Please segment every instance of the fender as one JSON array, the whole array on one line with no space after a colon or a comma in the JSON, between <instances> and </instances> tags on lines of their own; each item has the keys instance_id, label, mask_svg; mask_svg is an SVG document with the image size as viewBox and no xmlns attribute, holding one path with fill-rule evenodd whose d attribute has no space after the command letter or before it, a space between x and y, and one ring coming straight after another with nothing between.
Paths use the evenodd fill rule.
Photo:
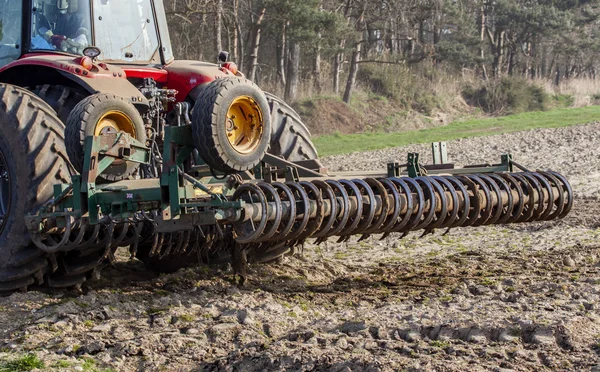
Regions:
<instances>
[{"instance_id":1,"label":"fender","mask_svg":"<svg viewBox=\"0 0 600 372\"><path fill-rule=\"evenodd\" d=\"M148 101L135 86L128 81L126 72L118 66L102 63L93 63L92 68L89 70L81 66L81 57L72 58L74 56L37 53L26 55L22 58L11 63L0 69L0 81L26 87L31 87L42 84L64 84L64 78L79 86L91 94L100 93L109 93L121 96L129 100L136 106L148 107Z\"/></svg>"},{"instance_id":2,"label":"fender","mask_svg":"<svg viewBox=\"0 0 600 372\"><path fill-rule=\"evenodd\" d=\"M176 97L179 102L184 101L188 98L194 101L200 89L193 89L209 83L217 79L230 76L235 76L232 72L218 65L205 62L184 60L182 61L174 61L163 68L168 72L167 81L168 88L179 91Z\"/></svg>"}]
</instances>

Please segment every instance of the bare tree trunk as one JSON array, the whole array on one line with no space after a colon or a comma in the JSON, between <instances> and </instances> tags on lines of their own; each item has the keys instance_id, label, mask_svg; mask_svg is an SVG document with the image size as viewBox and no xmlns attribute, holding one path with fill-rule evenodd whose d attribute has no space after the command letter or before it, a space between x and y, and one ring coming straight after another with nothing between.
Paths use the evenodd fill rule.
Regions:
<instances>
[{"instance_id":1,"label":"bare tree trunk","mask_svg":"<svg viewBox=\"0 0 600 372\"><path fill-rule=\"evenodd\" d=\"M285 93L284 97L287 102L292 101L296 98L298 89L299 72L300 60L300 54L301 50L300 45L296 40L290 47L290 51L288 60L287 81Z\"/></svg>"},{"instance_id":2,"label":"bare tree trunk","mask_svg":"<svg viewBox=\"0 0 600 372\"><path fill-rule=\"evenodd\" d=\"M362 11L356 22L357 31L360 36L359 40L355 43L355 47L352 55L348 79L347 80L345 91L343 97L343 101L349 105L352 93L354 88L358 71L362 48L362 45L364 37L364 14L366 10L367 2L365 1L363 5Z\"/></svg>"},{"instance_id":3,"label":"bare tree trunk","mask_svg":"<svg viewBox=\"0 0 600 372\"><path fill-rule=\"evenodd\" d=\"M486 20L485 9L483 4L480 9L481 14L480 23L480 36L481 40L480 55L481 62L480 64L482 72L482 77L484 80L488 80L488 76L485 61L485 57L484 44L486 25Z\"/></svg>"},{"instance_id":4,"label":"bare tree trunk","mask_svg":"<svg viewBox=\"0 0 600 372\"><path fill-rule=\"evenodd\" d=\"M267 9L263 8L260 13L253 26L252 35L250 39L250 53L247 66L248 76L249 79L254 81L256 79L256 75L258 63L258 56L260 43L261 31L261 26L266 10Z\"/></svg>"},{"instance_id":5,"label":"bare tree trunk","mask_svg":"<svg viewBox=\"0 0 600 372\"><path fill-rule=\"evenodd\" d=\"M343 62L343 53L339 53L335 56L333 66L333 88L335 95L339 94L340 88L340 77L341 69Z\"/></svg>"},{"instance_id":6,"label":"bare tree trunk","mask_svg":"<svg viewBox=\"0 0 600 372\"><path fill-rule=\"evenodd\" d=\"M515 47L510 47L509 52L508 60L507 73L509 76L513 76L514 72L514 68L516 64L516 61L515 61L517 53Z\"/></svg>"},{"instance_id":7,"label":"bare tree trunk","mask_svg":"<svg viewBox=\"0 0 600 372\"><path fill-rule=\"evenodd\" d=\"M277 77L280 84L284 87L286 86L286 70L285 72L286 66L285 60L286 54L286 33L287 23L284 23L282 30L281 37L279 41L276 46L277 62Z\"/></svg>"},{"instance_id":8,"label":"bare tree trunk","mask_svg":"<svg viewBox=\"0 0 600 372\"><path fill-rule=\"evenodd\" d=\"M314 86L317 94L320 94L322 92L321 71L321 33L319 32L317 36L317 43L315 51L314 68L313 72Z\"/></svg>"},{"instance_id":9,"label":"bare tree trunk","mask_svg":"<svg viewBox=\"0 0 600 372\"><path fill-rule=\"evenodd\" d=\"M494 77L500 77L502 73L502 68L504 53L504 47L505 31L496 31L494 35L492 33L489 29L486 29L488 36L489 41L492 47L493 55L494 53L493 65L492 65Z\"/></svg>"},{"instance_id":10,"label":"bare tree trunk","mask_svg":"<svg viewBox=\"0 0 600 372\"><path fill-rule=\"evenodd\" d=\"M239 57L240 55L238 49L239 40L238 23L239 25L238 14L239 0L233 0L233 10L234 24L232 54L233 52L232 59L234 62L239 63Z\"/></svg>"},{"instance_id":11,"label":"bare tree trunk","mask_svg":"<svg viewBox=\"0 0 600 372\"><path fill-rule=\"evenodd\" d=\"M356 46L354 52L353 50L352 57L350 67L349 75L347 81L346 88L344 93L343 100L345 103L349 104L354 86L355 84L358 71L358 64L360 60L361 50L361 46L362 44L360 40Z\"/></svg>"},{"instance_id":12,"label":"bare tree trunk","mask_svg":"<svg viewBox=\"0 0 600 372\"><path fill-rule=\"evenodd\" d=\"M335 57L333 65L333 89L336 95L339 94L340 88L340 76L342 67L344 60L344 56L342 52L339 52ZM344 12L344 16L348 24L350 23L350 19L349 14L350 9L352 0L346 0ZM340 50L344 50L346 43L346 39L342 39L339 44Z\"/></svg>"},{"instance_id":13,"label":"bare tree trunk","mask_svg":"<svg viewBox=\"0 0 600 372\"><path fill-rule=\"evenodd\" d=\"M215 37L217 53L223 51L222 39L223 9L223 0L216 0L216 9L215 32Z\"/></svg>"}]
</instances>

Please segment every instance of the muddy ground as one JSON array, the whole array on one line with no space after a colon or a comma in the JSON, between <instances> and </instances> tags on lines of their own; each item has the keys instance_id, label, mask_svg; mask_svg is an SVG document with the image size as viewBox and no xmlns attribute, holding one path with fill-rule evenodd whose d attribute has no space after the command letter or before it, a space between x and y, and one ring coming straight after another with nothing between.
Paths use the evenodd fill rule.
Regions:
<instances>
[{"instance_id":1,"label":"muddy ground","mask_svg":"<svg viewBox=\"0 0 600 372\"><path fill-rule=\"evenodd\" d=\"M118 251L118 262L105 270L102 280L85 285L81 293L16 293L0 299L0 364L9 370L34 365L50 370L184 371L195 370L259 371L264 370L374 371L401 370L473 371L484 370L600 370L600 123L580 126L448 142L450 159L462 164L496 161L501 153L511 152L522 165L563 172L575 187L576 201L573 212L563 221L453 230L443 237L441 232L420 239L417 232L400 241L396 235L380 242L376 238L358 243L307 245L300 256L286 258L277 265L252 266L250 280L241 289L232 284L229 268L198 267L160 276L145 270L140 262L128 260L127 250ZM424 145L327 158L324 162L334 170L372 169L393 159L402 161L408 151L430 152Z\"/></svg>"}]
</instances>

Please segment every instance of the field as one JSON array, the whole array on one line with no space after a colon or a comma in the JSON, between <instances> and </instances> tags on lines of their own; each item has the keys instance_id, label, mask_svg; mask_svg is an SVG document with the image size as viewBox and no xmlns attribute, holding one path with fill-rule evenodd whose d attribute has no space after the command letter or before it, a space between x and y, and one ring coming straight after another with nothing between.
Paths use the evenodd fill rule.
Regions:
<instances>
[{"instance_id":1,"label":"field","mask_svg":"<svg viewBox=\"0 0 600 372\"><path fill-rule=\"evenodd\" d=\"M322 136L315 138L314 143L318 148L321 156L325 156L348 153L356 151L364 151L438 141L445 141L466 138L542 128L556 128L578 124L593 122L600 116L600 106L587 106L589 107L563 109L544 112L530 112L509 116L461 121L457 121L445 126L418 130L390 133L382 133L338 134Z\"/></svg>"},{"instance_id":2,"label":"field","mask_svg":"<svg viewBox=\"0 0 600 372\"><path fill-rule=\"evenodd\" d=\"M401 240L396 235L382 241L375 236L363 242L307 244L299 254L274 265L252 266L250 279L243 288L231 284L231 267L200 267L160 276L145 270L140 262L129 260L126 250L119 251L117 264L105 270L102 280L88 284L80 293L16 293L0 299L0 370L154 371L222 370L235 371L291 370L340 371L434 370L442 371L525 370L600 370L600 156L600 123L494 135L497 126L516 130L509 120L496 120L475 138L453 140L448 143L450 159L462 164L496 161L502 153L512 153L517 161L532 168L552 169L566 174L575 189L576 201L572 213L562 221L453 230L444 235L442 230L421 239L416 232ZM325 157L324 163L333 170L381 169L390 159L403 160L407 152L430 153L428 144L414 145ZM600 112L592 108L580 111L586 121ZM463 136L449 126L442 139ZM459 123L462 133L468 132L471 124ZM412 134L395 137L412 143Z\"/></svg>"}]
</instances>

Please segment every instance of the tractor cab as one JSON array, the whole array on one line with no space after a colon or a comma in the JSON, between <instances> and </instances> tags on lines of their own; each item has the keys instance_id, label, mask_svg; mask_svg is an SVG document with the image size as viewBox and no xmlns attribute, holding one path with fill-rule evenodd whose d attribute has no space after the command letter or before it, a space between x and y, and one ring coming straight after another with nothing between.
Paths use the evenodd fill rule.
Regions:
<instances>
[{"instance_id":1,"label":"tractor cab","mask_svg":"<svg viewBox=\"0 0 600 372\"><path fill-rule=\"evenodd\" d=\"M19 2L12 0L0 0L0 20L2 27L0 38L0 67L18 59L25 54L38 53L52 53L82 55L84 49L90 46L97 46L101 53L97 56L98 61L120 64L163 65L173 60L169 35L162 0L27 0Z\"/></svg>"}]
</instances>

